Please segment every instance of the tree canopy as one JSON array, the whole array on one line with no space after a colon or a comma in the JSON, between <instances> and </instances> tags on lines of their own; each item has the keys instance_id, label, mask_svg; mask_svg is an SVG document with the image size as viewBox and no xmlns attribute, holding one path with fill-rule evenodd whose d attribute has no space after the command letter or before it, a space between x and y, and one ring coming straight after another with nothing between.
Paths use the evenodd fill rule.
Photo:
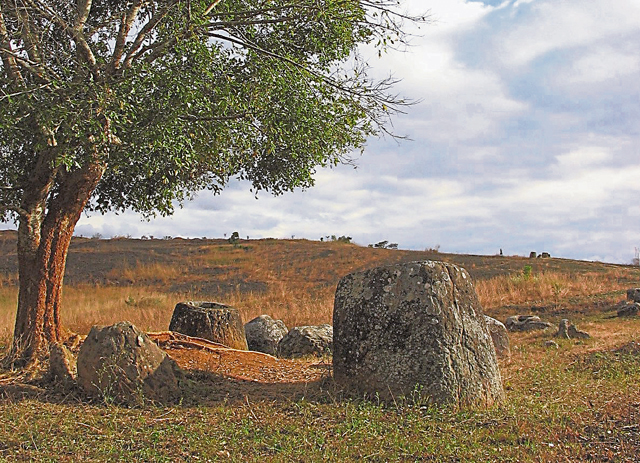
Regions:
<instances>
[{"instance_id":1,"label":"tree canopy","mask_svg":"<svg viewBox=\"0 0 640 463\"><path fill-rule=\"evenodd\" d=\"M389 93L391 81L373 82L367 78L366 64L356 58L359 44L376 42L380 48L404 37L399 23L403 18L391 1L329 0L212 0L106 1L3 0L0 21L2 64L0 79L0 175L4 213L17 213L26 178L44 160L54 172L53 182L89 162L103 162L106 168L88 207L102 211L132 209L145 213L170 213L174 203L203 188L219 191L233 176L249 180L255 190L283 191L312 185L315 168L345 161L353 150L362 147L367 137L385 129L389 117L403 102Z\"/></svg>"},{"instance_id":2,"label":"tree canopy","mask_svg":"<svg viewBox=\"0 0 640 463\"><path fill-rule=\"evenodd\" d=\"M0 219L18 222L19 297L12 353L32 360L47 344L60 339L61 289L69 243L82 211L134 210L146 214L170 214L175 204L204 189L219 192L233 177L248 180L255 191L265 190L276 193L312 185L315 169L347 161L352 150L363 147L367 137L388 130L389 117L406 104L391 93L392 79L376 81L367 77L367 65L357 55L364 43L382 50L406 39L402 22L425 20L403 14L397 1L385 0L63 0L0 0Z\"/></svg>"}]
</instances>

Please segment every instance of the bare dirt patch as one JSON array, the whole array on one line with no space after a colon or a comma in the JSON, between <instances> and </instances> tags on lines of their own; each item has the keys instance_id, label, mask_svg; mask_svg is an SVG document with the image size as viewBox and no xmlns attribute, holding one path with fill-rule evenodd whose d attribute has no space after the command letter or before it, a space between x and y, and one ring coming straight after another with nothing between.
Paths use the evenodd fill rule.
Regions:
<instances>
[{"instance_id":1,"label":"bare dirt patch","mask_svg":"<svg viewBox=\"0 0 640 463\"><path fill-rule=\"evenodd\" d=\"M319 392L323 385L331 376L331 359L309 357L295 360L281 359L264 353L231 349L225 346L202 339L190 337L172 332L149 333L149 335L183 370L189 383L186 387L186 399L198 402L235 401L260 400L286 400Z\"/></svg>"}]
</instances>

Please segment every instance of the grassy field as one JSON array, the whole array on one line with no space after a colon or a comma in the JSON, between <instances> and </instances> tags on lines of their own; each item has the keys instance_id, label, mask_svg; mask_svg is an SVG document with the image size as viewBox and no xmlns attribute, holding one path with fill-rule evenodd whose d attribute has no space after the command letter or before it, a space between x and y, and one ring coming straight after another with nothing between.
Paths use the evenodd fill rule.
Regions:
<instances>
[{"instance_id":1,"label":"grassy field","mask_svg":"<svg viewBox=\"0 0 640 463\"><path fill-rule=\"evenodd\" d=\"M77 391L53 391L39 384L0 386L0 461L435 461L439 462L488 461L640 461L640 318L617 319L611 306L624 298L625 289L640 285L639 268L559 259L530 259L522 257L470 256L363 248L343 243L296 240L241 241L236 247L223 240L105 240L75 239L70 254L64 296L63 321L68 330L85 334L93 323L107 324L126 319L146 330L166 330L176 301L188 299L215 300L238 306L246 320L263 313L283 319L288 326L331 322L334 289L340 277L350 272L381 264L434 258L462 265L471 273L486 313L502 320L515 313L534 313L554 323L566 317L593 336L590 340L558 340L559 349L544 347L554 332L518 333L511 334L512 357L500 363L507 399L493 409L460 411L429 406L418 396L389 405L342 396L329 379L272 392L266 400L259 385L245 384L248 392L241 397L195 391L177 405L128 408L86 401ZM0 238L0 344L6 347L12 328L16 296L15 237L5 231Z\"/></svg>"}]
</instances>

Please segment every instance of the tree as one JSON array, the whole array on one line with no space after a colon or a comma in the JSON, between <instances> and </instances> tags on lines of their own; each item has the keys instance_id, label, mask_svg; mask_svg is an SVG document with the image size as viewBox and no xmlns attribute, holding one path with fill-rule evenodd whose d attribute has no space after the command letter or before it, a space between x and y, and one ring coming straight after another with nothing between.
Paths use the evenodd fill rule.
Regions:
<instances>
[{"instance_id":1,"label":"tree","mask_svg":"<svg viewBox=\"0 0 640 463\"><path fill-rule=\"evenodd\" d=\"M65 262L73 230L83 211L136 210L145 215L170 214L174 207L203 189L218 193L233 177L250 181L254 191L265 190L275 194L311 186L316 168L350 161L349 153L363 146L367 137L388 131L389 118L406 103L390 93L394 80L374 81L367 77L367 66L358 55L358 47L366 43L382 51L396 43L404 43L403 21L426 21L401 13L393 0L123 0L0 0L0 218L18 223L19 296L11 357L13 365L24 366L38 361L50 343L61 340L60 309Z\"/></svg>"}]
</instances>

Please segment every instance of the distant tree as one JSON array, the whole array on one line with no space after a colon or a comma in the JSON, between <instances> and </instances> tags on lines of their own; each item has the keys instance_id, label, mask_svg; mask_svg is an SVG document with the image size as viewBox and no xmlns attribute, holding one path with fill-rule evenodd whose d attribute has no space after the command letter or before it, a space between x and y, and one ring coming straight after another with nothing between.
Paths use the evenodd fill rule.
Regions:
<instances>
[{"instance_id":1,"label":"distant tree","mask_svg":"<svg viewBox=\"0 0 640 463\"><path fill-rule=\"evenodd\" d=\"M237 245L237 244L239 241L239 233L236 231L234 231L228 240L229 243L232 244Z\"/></svg>"},{"instance_id":2,"label":"distant tree","mask_svg":"<svg viewBox=\"0 0 640 463\"><path fill-rule=\"evenodd\" d=\"M367 77L367 65L356 54L361 44L371 44L381 52L394 43L404 42L403 20L425 21L402 13L394 0L101 0L0 0L0 219L18 222L19 297L11 356L12 365L32 364L49 349L47 344L61 340L60 310L64 267L73 230L83 211L135 210L145 215L170 214L178 204L204 188L218 194L233 177L250 181L253 191L266 190L275 194L312 185L316 168L350 161L349 153L363 146L367 137L387 131L389 118L406 103L390 93L393 80L374 81Z\"/></svg>"},{"instance_id":3,"label":"distant tree","mask_svg":"<svg viewBox=\"0 0 640 463\"><path fill-rule=\"evenodd\" d=\"M327 241L346 243L351 243L352 237L344 235L338 237L337 235L330 235L332 236L327 236ZM323 241L323 238L321 238L321 241Z\"/></svg>"}]
</instances>

